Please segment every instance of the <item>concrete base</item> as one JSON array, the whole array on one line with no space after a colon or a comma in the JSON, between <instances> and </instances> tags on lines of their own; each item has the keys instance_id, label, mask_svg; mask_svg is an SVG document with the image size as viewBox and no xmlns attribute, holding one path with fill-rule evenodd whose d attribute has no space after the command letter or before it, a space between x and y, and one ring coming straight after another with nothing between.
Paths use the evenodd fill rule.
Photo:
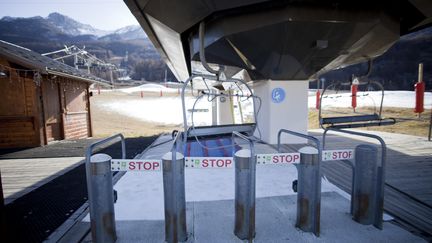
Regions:
<instances>
[{"instance_id":1,"label":"concrete base","mask_svg":"<svg viewBox=\"0 0 432 243\"><path fill-rule=\"evenodd\" d=\"M258 137L261 135L261 139L268 143L273 144L277 144L277 134L280 129L287 129L306 134L307 133L308 119L308 87L309 83L306 81L269 81L257 82L253 87L255 95L261 97L262 101L261 109L257 121L259 128L254 135ZM304 143L305 139L300 138L287 135L282 135L282 142L286 144L297 143ZM275 88L283 91L281 92L274 94Z\"/></svg>"},{"instance_id":2,"label":"concrete base","mask_svg":"<svg viewBox=\"0 0 432 243\"><path fill-rule=\"evenodd\" d=\"M353 221L349 213L349 201L335 192L322 193L321 228L321 236L317 237L310 233L303 232L294 227L296 215L296 195L262 198L258 198L256 202L256 236L254 242L353 242L423 242L425 241L388 222L384 223L384 227L382 231L370 226L361 225ZM242 242L233 234L234 220L234 200L219 200L221 201L191 202L187 203L188 242ZM164 220L141 220L139 221L117 221L118 242L164 242Z\"/></svg>"}]
</instances>

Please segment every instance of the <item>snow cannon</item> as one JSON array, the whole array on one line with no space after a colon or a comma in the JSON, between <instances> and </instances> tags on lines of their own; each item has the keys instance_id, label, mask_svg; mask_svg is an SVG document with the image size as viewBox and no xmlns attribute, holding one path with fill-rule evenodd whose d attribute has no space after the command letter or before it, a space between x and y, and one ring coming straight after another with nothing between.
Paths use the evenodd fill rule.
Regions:
<instances>
[{"instance_id":1,"label":"snow cannon","mask_svg":"<svg viewBox=\"0 0 432 243\"><path fill-rule=\"evenodd\" d=\"M319 110L320 108L320 97L321 93L320 95L320 91L321 90L317 89L316 94L316 109Z\"/></svg>"},{"instance_id":2,"label":"snow cannon","mask_svg":"<svg viewBox=\"0 0 432 243\"><path fill-rule=\"evenodd\" d=\"M353 84L351 86L352 98L351 105L354 111L354 113L357 105L357 98L358 84L355 84L353 81Z\"/></svg>"},{"instance_id":3,"label":"snow cannon","mask_svg":"<svg viewBox=\"0 0 432 243\"><path fill-rule=\"evenodd\" d=\"M421 62L419 65L419 71L418 82L414 85L415 91L415 97L416 97L414 113L418 113L419 117L421 113L424 112L424 100L425 84L423 81L423 65Z\"/></svg>"}]
</instances>

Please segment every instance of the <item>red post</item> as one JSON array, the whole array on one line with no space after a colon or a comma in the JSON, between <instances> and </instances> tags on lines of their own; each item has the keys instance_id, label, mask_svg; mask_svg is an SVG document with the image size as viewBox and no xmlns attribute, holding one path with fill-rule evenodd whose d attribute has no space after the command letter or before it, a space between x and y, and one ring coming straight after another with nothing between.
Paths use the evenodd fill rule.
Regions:
<instances>
[{"instance_id":1,"label":"red post","mask_svg":"<svg viewBox=\"0 0 432 243\"><path fill-rule=\"evenodd\" d=\"M416 98L415 107L414 112L416 113L420 116L421 113L424 112L424 100L425 84L423 81L423 65L421 62L419 65L419 71L418 82L414 85Z\"/></svg>"},{"instance_id":2,"label":"red post","mask_svg":"<svg viewBox=\"0 0 432 243\"><path fill-rule=\"evenodd\" d=\"M357 97L358 85L354 84L351 85L352 99L351 104L354 111L354 113L357 106L357 99L356 99Z\"/></svg>"},{"instance_id":3,"label":"red post","mask_svg":"<svg viewBox=\"0 0 432 243\"><path fill-rule=\"evenodd\" d=\"M163 95L162 90L160 90L160 97L164 96Z\"/></svg>"},{"instance_id":4,"label":"red post","mask_svg":"<svg viewBox=\"0 0 432 243\"><path fill-rule=\"evenodd\" d=\"M416 97L415 107L414 111L420 115L420 113L424 112L424 101L425 83L423 82L418 82L414 85L415 89L415 93Z\"/></svg>"},{"instance_id":5,"label":"red post","mask_svg":"<svg viewBox=\"0 0 432 243\"><path fill-rule=\"evenodd\" d=\"M141 98L143 98L143 91L139 92L141 93Z\"/></svg>"},{"instance_id":6,"label":"red post","mask_svg":"<svg viewBox=\"0 0 432 243\"><path fill-rule=\"evenodd\" d=\"M316 94L316 109L319 110L320 106L320 97L321 93L320 95L320 91L321 90L317 89Z\"/></svg>"}]
</instances>

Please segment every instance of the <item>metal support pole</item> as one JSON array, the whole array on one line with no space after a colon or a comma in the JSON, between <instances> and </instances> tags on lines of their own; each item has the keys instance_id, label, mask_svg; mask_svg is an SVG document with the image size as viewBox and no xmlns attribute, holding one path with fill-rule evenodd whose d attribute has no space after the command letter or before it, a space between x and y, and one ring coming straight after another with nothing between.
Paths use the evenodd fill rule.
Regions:
<instances>
[{"instance_id":1,"label":"metal support pole","mask_svg":"<svg viewBox=\"0 0 432 243\"><path fill-rule=\"evenodd\" d=\"M97 243L100 242L108 243L115 242L117 238L116 233L114 209L114 201L111 166L111 156L104 154L98 154L91 156L90 161L90 180L87 182L88 190L92 192L89 196L90 217L91 223L91 227L92 241Z\"/></svg>"},{"instance_id":2,"label":"metal support pole","mask_svg":"<svg viewBox=\"0 0 432 243\"><path fill-rule=\"evenodd\" d=\"M234 155L235 167L235 224L234 233L240 240L253 240L255 233L255 188L256 164L252 157L251 150L247 149L238 150Z\"/></svg>"},{"instance_id":3,"label":"metal support pole","mask_svg":"<svg viewBox=\"0 0 432 243\"><path fill-rule=\"evenodd\" d=\"M430 117L429 126L428 141L431 141L432 129L432 110L431 108L431 113Z\"/></svg>"},{"instance_id":4,"label":"metal support pole","mask_svg":"<svg viewBox=\"0 0 432 243\"><path fill-rule=\"evenodd\" d=\"M212 125L214 126L218 125L218 108L219 110L218 103L218 98L214 98L216 99L212 99ZM217 95L218 93L219 92L214 90L210 92L213 95Z\"/></svg>"},{"instance_id":5,"label":"metal support pole","mask_svg":"<svg viewBox=\"0 0 432 243\"><path fill-rule=\"evenodd\" d=\"M351 203L353 211L353 220L359 223L367 225L372 224L375 222L376 215L380 213L378 210L379 208L379 201L377 200L378 170L378 149L374 146L362 144L356 147L355 152L354 182L352 191L353 195Z\"/></svg>"},{"instance_id":6,"label":"metal support pole","mask_svg":"<svg viewBox=\"0 0 432 243\"><path fill-rule=\"evenodd\" d=\"M296 226L302 230L308 232L312 232L317 236L319 236L320 230L320 212L321 190L321 179L319 167L319 154L318 149L310 146L307 146L300 149L300 164L297 165L298 173L298 182L297 189L298 187L297 204L297 213Z\"/></svg>"},{"instance_id":7,"label":"metal support pole","mask_svg":"<svg viewBox=\"0 0 432 243\"><path fill-rule=\"evenodd\" d=\"M185 160L183 154L176 152L177 153L168 152L162 157L163 165L163 175L164 197L165 221L165 240L170 243L177 242L183 242L187 240L186 217L185 185L185 177L184 170Z\"/></svg>"}]
</instances>

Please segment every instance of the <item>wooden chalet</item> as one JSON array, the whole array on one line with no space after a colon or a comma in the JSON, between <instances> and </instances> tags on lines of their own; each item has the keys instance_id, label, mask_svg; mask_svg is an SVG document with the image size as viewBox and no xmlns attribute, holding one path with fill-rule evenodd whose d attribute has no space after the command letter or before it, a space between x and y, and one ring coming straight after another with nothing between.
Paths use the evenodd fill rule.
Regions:
<instances>
[{"instance_id":1,"label":"wooden chalet","mask_svg":"<svg viewBox=\"0 0 432 243\"><path fill-rule=\"evenodd\" d=\"M92 131L90 111L89 86L93 83L98 83L104 85L109 85L108 81L99 78L25 48L0 40L0 148L8 148L31 147L45 145L55 140L88 138L92 136Z\"/></svg>"}]
</instances>

